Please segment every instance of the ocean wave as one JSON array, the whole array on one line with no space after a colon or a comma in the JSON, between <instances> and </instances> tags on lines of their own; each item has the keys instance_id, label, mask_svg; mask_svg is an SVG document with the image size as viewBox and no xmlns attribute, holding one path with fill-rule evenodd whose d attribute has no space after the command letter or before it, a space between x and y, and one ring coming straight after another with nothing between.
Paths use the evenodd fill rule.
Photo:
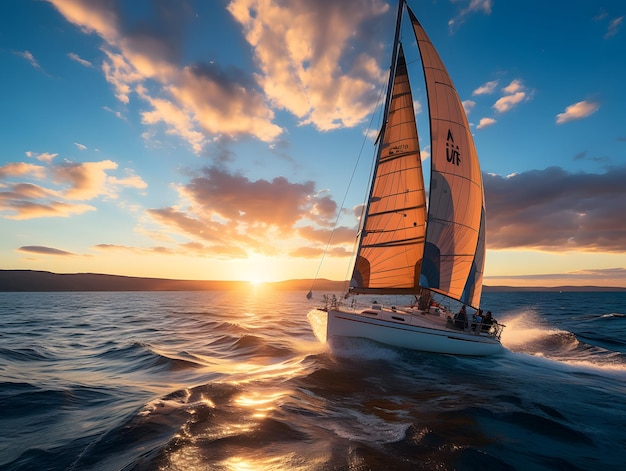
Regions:
<instances>
[{"instance_id":1,"label":"ocean wave","mask_svg":"<svg viewBox=\"0 0 626 471\"><path fill-rule=\"evenodd\" d=\"M198 368L204 366L198 359L184 353L179 356L164 352L163 350L157 350L149 344L144 342L133 342L126 344L113 346L95 355L94 358L101 360L107 364L110 369L114 369L116 373L121 374L140 372L148 370L171 371L177 371ZM182 359L180 356L187 357Z\"/></svg>"},{"instance_id":2,"label":"ocean wave","mask_svg":"<svg viewBox=\"0 0 626 471\"><path fill-rule=\"evenodd\" d=\"M53 360L54 356L50 352L45 352L40 348L23 348L0 348L0 356L10 361L24 362Z\"/></svg>"}]
</instances>

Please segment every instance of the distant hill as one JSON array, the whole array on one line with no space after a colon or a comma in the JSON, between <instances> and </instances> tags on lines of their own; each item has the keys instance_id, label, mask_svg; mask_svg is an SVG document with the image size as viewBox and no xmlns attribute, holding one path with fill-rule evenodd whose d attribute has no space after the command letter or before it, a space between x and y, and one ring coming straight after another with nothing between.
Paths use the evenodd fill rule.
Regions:
<instances>
[{"instance_id":1,"label":"distant hill","mask_svg":"<svg viewBox=\"0 0 626 471\"><path fill-rule=\"evenodd\" d=\"M59 274L45 271L23 270L0 270L0 291L20 291L24 292L51 291L203 291L244 289L249 287L250 283L243 281L178 280L174 279L132 277L115 275L86 273L68 274ZM307 291L311 288L313 280L302 279L268 283L263 284L280 290ZM315 290L328 291L342 291L343 282L319 279L314 282Z\"/></svg>"},{"instance_id":2,"label":"distant hill","mask_svg":"<svg viewBox=\"0 0 626 471\"><path fill-rule=\"evenodd\" d=\"M251 285L247 282L239 281L181 280L171 279L132 277L115 275L87 273L67 274L59 274L45 271L23 270L0 270L0 291L22 292L55 291L207 291L245 289ZM277 282L264 283L263 286L280 290L299 291L308 291L313 286L314 291L321 292L343 291L346 282L323 279L312 280L308 279L300 279ZM626 291L624 287L575 286L540 287L484 286L484 292L536 291Z\"/></svg>"}]
</instances>

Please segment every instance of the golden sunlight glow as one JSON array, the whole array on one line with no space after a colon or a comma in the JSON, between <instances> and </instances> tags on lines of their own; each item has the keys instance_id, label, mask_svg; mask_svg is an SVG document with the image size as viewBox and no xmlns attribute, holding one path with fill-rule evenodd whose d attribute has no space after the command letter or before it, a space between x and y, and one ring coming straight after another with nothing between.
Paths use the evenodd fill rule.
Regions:
<instances>
[{"instance_id":1,"label":"golden sunlight glow","mask_svg":"<svg viewBox=\"0 0 626 471\"><path fill-rule=\"evenodd\" d=\"M254 254L246 260L242 261L242 266L241 279L249 281L252 285L256 286L268 281L274 281L275 275L276 262L270 258Z\"/></svg>"},{"instance_id":2,"label":"golden sunlight glow","mask_svg":"<svg viewBox=\"0 0 626 471\"><path fill-rule=\"evenodd\" d=\"M258 287L264 283L264 280L263 280L255 278L253 279L248 280L251 285L255 288Z\"/></svg>"},{"instance_id":3,"label":"golden sunlight glow","mask_svg":"<svg viewBox=\"0 0 626 471\"><path fill-rule=\"evenodd\" d=\"M243 394L236 399L235 403L242 407L254 409L253 418L263 418L267 416L270 411L274 410L276 401L285 395L287 391L282 390L272 393L268 393L262 394L258 392L251 392Z\"/></svg>"},{"instance_id":4,"label":"golden sunlight glow","mask_svg":"<svg viewBox=\"0 0 626 471\"><path fill-rule=\"evenodd\" d=\"M239 457L232 457L222 462L223 468L232 471L272 471L278 469L299 469L294 467L294 461L295 453L291 452L287 454L260 459L254 459ZM311 469L308 467L303 467L300 469Z\"/></svg>"}]
</instances>

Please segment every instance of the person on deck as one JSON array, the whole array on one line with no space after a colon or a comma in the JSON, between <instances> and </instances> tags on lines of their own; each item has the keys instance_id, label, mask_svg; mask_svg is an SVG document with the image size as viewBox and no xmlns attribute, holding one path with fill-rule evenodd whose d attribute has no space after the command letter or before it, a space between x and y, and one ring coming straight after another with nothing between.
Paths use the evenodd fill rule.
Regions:
<instances>
[{"instance_id":1,"label":"person on deck","mask_svg":"<svg viewBox=\"0 0 626 471\"><path fill-rule=\"evenodd\" d=\"M491 311L487 311L484 318L482 322L482 326L481 330L484 331L489 331L492 325L495 320L493 319Z\"/></svg>"},{"instance_id":2,"label":"person on deck","mask_svg":"<svg viewBox=\"0 0 626 471\"><path fill-rule=\"evenodd\" d=\"M463 305L460 310L454 317L455 320L454 324L457 328L464 329L467 323L466 305Z\"/></svg>"},{"instance_id":3,"label":"person on deck","mask_svg":"<svg viewBox=\"0 0 626 471\"><path fill-rule=\"evenodd\" d=\"M479 326L480 326L483 320L483 312L480 308L473 316L473 321L472 330L476 330L478 325Z\"/></svg>"}]
</instances>

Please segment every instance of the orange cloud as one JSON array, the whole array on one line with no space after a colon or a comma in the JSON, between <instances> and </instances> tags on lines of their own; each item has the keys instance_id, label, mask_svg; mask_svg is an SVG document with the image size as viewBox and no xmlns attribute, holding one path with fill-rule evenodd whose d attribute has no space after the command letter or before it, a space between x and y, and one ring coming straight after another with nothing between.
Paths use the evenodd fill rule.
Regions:
<instances>
[{"instance_id":1,"label":"orange cloud","mask_svg":"<svg viewBox=\"0 0 626 471\"><path fill-rule=\"evenodd\" d=\"M100 196L108 198L116 198L121 188L131 188L144 189L147 185L140 177L127 170L127 177L119 178L108 173L112 170L116 170L118 166L115 162L108 160L97 162L74 163L66 162L59 165L51 165L49 156L56 156L56 154L40 154L36 156L47 165L35 165L22 162L10 163L0 167L0 217L22 220L43 217L67 217L95 210L94 206L75 202L92 200ZM37 185L29 180L37 180L45 182Z\"/></svg>"},{"instance_id":2,"label":"orange cloud","mask_svg":"<svg viewBox=\"0 0 626 471\"><path fill-rule=\"evenodd\" d=\"M5 213L4 217L8 219L21 220L46 217L67 217L82 214L88 211L92 211L97 208L84 204L70 204L57 201L53 201L40 203L22 200L20 201L7 200L0 193L0 213Z\"/></svg>"},{"instance_id":3,"label":"orange cloud","mask_svg":"<svg viewBox=\"0 0 626 471\"><path fill-rule=\"evenodd\" d=\"M22 162L15 162L6 164L0 167L0 179L12 177L30 175L35 178L39 179L44 178L45 174L45 168L41 166Z\"/></svg>"},{"instance_id":4,"label":"orange cloud","mask_svg":"<svg viewBox=\"0 0 626 471\"><path fill-rule=\"evenodd\" d=\"M189 18L190 10L183 4L172 4L168 9L155 9L149 19L142 19L140 24L116 3L103 0L49 0L69 22L76 25L86 33L94 33L100 36L105 44L102 49L105 55L102 69L108 82L112 84L116 96L122 103L129 104L134 92L146 107L142 113L142 122L147 125L165 124L165 133L179 136L190 144L195 153L199 153L207 140L222 136L251 135L265 141L273 140L283 131L271 121L274 117L258 87L256 81L239 73L235 76L220 70L213 74L204 74L202 65L180 66L180 43L184 40L183 26ZM147 138L154 136L151 132L143 135Z\"/></svg>"},{"instance_id":5,"label":"orange cloud","mask_svg":"<svg viewBox=\"0 0 626 471\"><path fill-rule=\"evenodd\" d=\"M361 2L301 2L281 3L258 0L232 0L228 7L229 11L244 28L247 40L254 50L256 59L263 71L256 78L274 105L284 109L301 118L303 123L312 124L321 130L328 130L344 126L353 126L363 120L369 113L376 98L378 88L376 84L382 83L386 74L372 58L377 56L374 51L367 51L365 42L359 44L359 39L364 37L362 29L366 20L378 17L388 11L388 5L383 1ZM354 51L350 57L343 56L349 49Z\"/></svg>"},{"instance_id":6,"label":"orange cloud","mask_svg":"<svg viewBox=\"0 0 626 471\"><path fill-rule=\"evenodd\" d=\"M27 151L26 153L25 151L26 156L30 158L35 158L40 161L47 163L49 163L59 154L55 153L43 153L39 154L31 151Z\"/></svg>"},{"instance_id":7,"label":"orange cloud","mask_svg":"<svg viewBox=\"0 0 626 471\"><path fill-rule=\"evenodd\" d=\"M69 21L87 33L99 35L103 41L104 59L102 69L117 98L125 104L136 96L143 103L142 118L146 126L165 125L164 132L186 140L197 154L206 144L222 137L252 136L267 143L274 140L284 132L275 122L274 108L289 111L304 124L310 124L322 130L354 126L366 119L377 100L379 88L385 82L386 70L377 66L382 50L379 43L371 40L370 20L379 18L390 10L384 0L328 2L270 2L259 0L232 0L227 8L242 28L260 70L253 75L225 65L213 63L184 63L182 55L185 25L191 18L190 11L183 2L169 4L167 9L154 9L140 22L118 3L105 0L48 0ZM155 129L143 135L149 139L154 136Z\"/></svg>"},{"instance_id":8,"label":"orange cloud","mask_svg":"<svg viewBox=\"0 0 626 471\"><path fill-rule=\"evenodd\" d=\"M186 207L151 209L147 212L155 223L176 235L188 239L186 249L219 256L246 257L252 253L275 255L293 250L301 241L303 235L321 246L328 240L328 231L317 231L311 227L297 228L297 223L314 220L323 226L329 226L336 214L336 203L328 196L320 196L315 190L313 182L293 183L281 176L270 181L262 179L251 180L239 174L232 174L222 169L213 167L203 169L202 174L191 179L189 183L178 189ZM342 240L346 237L341 228L337 233ZM159 233L162 238L163 228ZM354 238L353 230L350 239Z\"/></svg>"},{"instance_id":9,"label":"orange cloud","mask_svg":"<svg viewBox=\"0 0 626 471\"><path fill-rule=\"evenodd\" d=\"M598 111L600 107L598 103L587 101L582 101L566 107L565 113L557 114L556 123L561 124L572 121L585 118L593 114Z\"/></svg>"},{"instance_id":10,"label":"orange cloud","mask_svg":"<svg viewBox=\"0 0 626 471\"><path fill-rule=\"evenodd\" d=\"M356 228L338 227L332 231L329 229L318 229L311 226L306 226L298 228L298 234L304 238L321 244L325 244L329 242L334 245L341 244L354 244L356 237Z\"/></svg>"},{"instance_id":11,"label":"orange cloud","mask_svg":"<svg viewBox=\"0 0 626 471\"><path fill-rule=\"evenodd\" d=\"M107 182L107 170L112 170L117 169L117 164L109 160L98 162L74 163L68 163L58 166L53 169L53 173L56 180L62 183L70 183L70 188L65 191L65 198L73 200L90 200L101 194L110 194L105 185Z\"/></svg>"}]
</instances>

